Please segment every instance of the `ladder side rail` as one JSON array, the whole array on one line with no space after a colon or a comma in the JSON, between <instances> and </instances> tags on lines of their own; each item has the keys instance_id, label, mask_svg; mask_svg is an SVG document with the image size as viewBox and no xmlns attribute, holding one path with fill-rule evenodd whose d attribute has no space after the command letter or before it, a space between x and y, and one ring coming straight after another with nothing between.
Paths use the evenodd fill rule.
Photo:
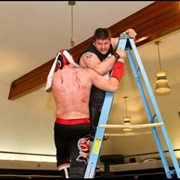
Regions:
<instances>
[{"instance_id":1,"label":"ladder side rail","mask_svg":"<svg viewBox=\"0 0 180 180\"><path fill-rule=\"evenodd\" d=\"M171 171L169 167L168 161L167 160L165 156L165 151L164 153L163 148L158 134L157 131L156 127L152 127L151 130L152 128L152 132L156 141L156 144L158 148L159 152L162 162L164 169L166 173L167 178L172 178Z\"/></svg>"},{"instance_id":2,"label":"ladder side rail","mask_svg":"<svg viewBox=\"0 0 180 180\"><path fill-rule=\"evenodd\" d=\"M99 128L100 124L107 124L110 111L112 102L114 97L114 93L106 92L105 98L102 109L96 132L94 140L92 144L91 151L90 149L90 154L88 162L86 169L84 178L93 178L95 174L95 169L98 162L98 160L100 153L103 139L105 130L105 128ZM116 47L120 48L125 49L125 48L127 41L127 34L125 33L121 33L120 36L118 44L118 46Z\"/></svg>"},{"instance_id":3,"label":"ladder side rail","mask_svg":"<svg viewBox=\"0 0 180 180\"><path fill-rule=\"evenodd\" d=\"M131 67L136 81L136 83L138 87L143 103L144 107L145 107L146 113L148 117L149 122L152 123L152 120L153 118L150 111L146 97L140 80L139 77L139 73L137 73L138 71L136 70L136 66L132 55L129 48L126 51L128 56ZM152 127L153 131L152 131L154 136L159 153L165 170L166 174L167 177L171 177L170 170L162 147L160 141L157 131L155 127Z\"/></svg>"},{"instance_id":4,"label":"ladder side rail","mask_svg":"<svg viewBox=\"0 0 180 180\"><path fill-rule=\"evenodd\" d=\"M93 178L95 174L95 170L98 162L99 156L101 149L104 135L105 129L106 128L102 128L98 125L103 124L107 124L108 119L111 107L112 102L114 97L114 93L106 92L106 94L102 109L99 121L96 132L94 140L92 144L92 145L88 162L87 167L86 169L84 178Z\"/></svg>"},{"instance_id":5,"label":"ladder side rail","mask_svg":"<svg viewBox=\"0 0 180 180\"><path fill-rule=\"evenodd\" d=\"M161 126L160 128L161 128L163 133L166 144L167 148L168 146L169 153L171 157L171 159L173 163L174 167L176 171L177 177L180 178L180 168L179 164L175 155L174 149L173 149L168 135L166 130L165 126Z\"/></svg>"},{"instance_id":6,"label":"ladder side rail","mask_svg":"<svg viewBox=\"0 0 180 180\"><path fill-rule=\"evenodd\" d=\"M163 122L163 120L158 106L153 92L150 84L145 71L139 55L133 39L129 39L130 41L131 46L135 54L135 56L137 61L142 74L142 76L144 79L145 84L151 100L152 102L152 104L156 113L157 118L159 122ZM170 154L171 156L172 161L176 171L178 178L180 178L180 168L173 149L168 135L166 129L164 125L160 127L163 133L162 133Z\"/></svg>"},{"instance_id":7,"label":"ladder side rail","mask_svg":"<svg viewBox=\"0 0 180 180\"><path fill-rule=\"evenodd\" d=\"M144 92L140 81L138 77L139 77L137 72L136 70L136 66L133 60L133 59L132 55L130 51L126 51L128 55L128 59L129 58L132 70L133 70L134 76L136 80L137 85L139 89L139 91L141 95L142 100L146 110L147 115L148 113L148 118L151 123L153 118L149 109L147 101L145 97L145 93ZM159 150L160 154L164 167L166 174L166 176L170 178L171 177L170 170L168 164L168 163L164 154L164 152L159 139L156 128L154 126L154 136L158 137L156 138L155 138L157 146ZM121 38L123 38L126 36L122 35ZM132 41L134 42L133 38ZM131 45L131 42L130 43Z\"/></svg>"},{"instance_id":8,"label":"ladder side rail","mask_svg":"<svg viewBox=\"0 0 180 180\"><path fill-rule=\"evenodd\" d=\"M117 48L122 48L124 51L127 43L127 39L130 37L125 33L121 33L119 38L119 42L118 43Z\"/></svg>"}]
</instances>

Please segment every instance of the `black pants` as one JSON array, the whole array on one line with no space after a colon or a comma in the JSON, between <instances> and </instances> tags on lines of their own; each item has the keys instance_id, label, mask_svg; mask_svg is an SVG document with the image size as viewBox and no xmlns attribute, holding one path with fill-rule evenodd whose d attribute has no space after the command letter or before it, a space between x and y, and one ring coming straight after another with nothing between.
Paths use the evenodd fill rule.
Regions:
<instances>
[{"instance_id":1,"label":"black pants","mask_svg":"<svg viewBox=\"0 0 180 180\"><path fill-rule=\"evenodd\" d=\"M85 169L87 165L87 161L89 156L90 143L89 139L85 138L86 135L89 134L90 130L90 124L67 125L55 123L54 128L54 138L56 149L57 167L62 164L70 162L69 177L70 178L83 178L84 176Z\"/></svg>"},{"instance_id":2,"label":"black pants","mask_svg":"<svg viewBox=\"0 0 180 180\"><path fill-rule=\"evenodd\" d=\"M101 112L101 106L91 106L89 107L90 109L90 113L91 127L91 133L92 139L93 141L93 137L95 136L96 131L100 116Z\"/></svg>"},{"instance_id":3,"label":"black pants","mask_svg":"<svg viewBox=\"0 0 180 180\"><path fill-rule=\"evenodd\" d=\"M97 88L98 87L92 86L91 91L89 106L90 113L91 129L91 138L92 136L91 141L95 140L94 139L94 138L96 131L100 116L102 107L104 102L105 94L106 92Z\"/></svg>"}]
</instances>

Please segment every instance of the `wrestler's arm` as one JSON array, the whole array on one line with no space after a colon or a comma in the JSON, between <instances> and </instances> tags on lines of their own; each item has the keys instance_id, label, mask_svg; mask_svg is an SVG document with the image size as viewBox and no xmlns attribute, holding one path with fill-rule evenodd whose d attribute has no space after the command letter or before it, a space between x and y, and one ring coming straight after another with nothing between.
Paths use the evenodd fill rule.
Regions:
<instances>
[{"instance_id":1,"label":"wrestler's arm","mask_svg":"<svg viewBox=\"0 0 180 180\"><path fill-rule=\"evenodd\" d=\"M95 71L91 69L87 70L89 71L93 85L100 89L105 90L103 91L114 92L118 89L118 85L119 81L116 77L111 77L108 79L107 79L104 77L95 72Z\"/></svg>"},{"instance_id":2,"label":"wrestler's arm","mask_svg":"<svg viewBox=\"0 0 180 180\"><path fill-rule=\"evenodd\" d=\"M106 59L101 62L97 56L97 55L91 52L88 52L84 53L81 57L80 61L80 65L84 67L87 67L97 72L98 74L103 75L110 71L113 65L116 60L117 59L113 56L110 56L110 57Z\"/></svg>"},{"instance_id":3,"label":"wrestler's arm","mask_svg":"<svg viewBox=\"0 0 180 180\"><path fill-rule=\"evenodd\" d=\"M91 52L86 52L88 53L84 53L81 57L80 61L81 63L79 64L83 67L87 67L91 69L96 71L98 74L103 75L110 71L111 70L113 66L116 61L116 59L114 55L112 55L106 59L102 61L100 61L96 54L95 54ZM119 60L123 62L126 57L126 53L125 51L121 49L118 49L115 51L119 54L120 58Z\"/></svg>"}]
</instances>

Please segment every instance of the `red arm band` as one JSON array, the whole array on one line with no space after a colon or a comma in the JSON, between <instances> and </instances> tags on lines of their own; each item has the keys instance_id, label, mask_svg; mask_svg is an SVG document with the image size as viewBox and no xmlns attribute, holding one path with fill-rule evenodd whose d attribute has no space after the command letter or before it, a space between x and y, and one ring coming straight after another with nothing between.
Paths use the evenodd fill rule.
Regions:
<instances>
[{"instance_id":1,"label":"red arm band","mask_svg":"<svg viewBox=\"0 0 180 180\"><path fill-rule=\"evenodd\" d=\"M116 78L119 80L121 79L124 72L125 66L124 68L124 63L123 63L119 61L118 61L114 63L112 70L111 77L115 77Z\"/></svg>"}]
</instances>

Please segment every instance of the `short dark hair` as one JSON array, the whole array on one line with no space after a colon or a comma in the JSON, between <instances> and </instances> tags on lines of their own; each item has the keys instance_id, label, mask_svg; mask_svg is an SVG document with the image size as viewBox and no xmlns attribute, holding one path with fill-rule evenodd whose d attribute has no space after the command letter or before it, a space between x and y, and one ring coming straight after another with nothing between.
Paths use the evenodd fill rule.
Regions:
<instances>
[{"instance_id":1,"label":"short dark hair","mask_svg":"<svg viewBox=\"0 0 180 180\"><path fill-rule=\"evenodd\" d=\"M100 28L96 29L93 36L93 40L96 41L98 39L103 39L101 40L106 39L111 39L111 34L109 30L110 29L104 28Z\"/></svg>"}]
</instances>

